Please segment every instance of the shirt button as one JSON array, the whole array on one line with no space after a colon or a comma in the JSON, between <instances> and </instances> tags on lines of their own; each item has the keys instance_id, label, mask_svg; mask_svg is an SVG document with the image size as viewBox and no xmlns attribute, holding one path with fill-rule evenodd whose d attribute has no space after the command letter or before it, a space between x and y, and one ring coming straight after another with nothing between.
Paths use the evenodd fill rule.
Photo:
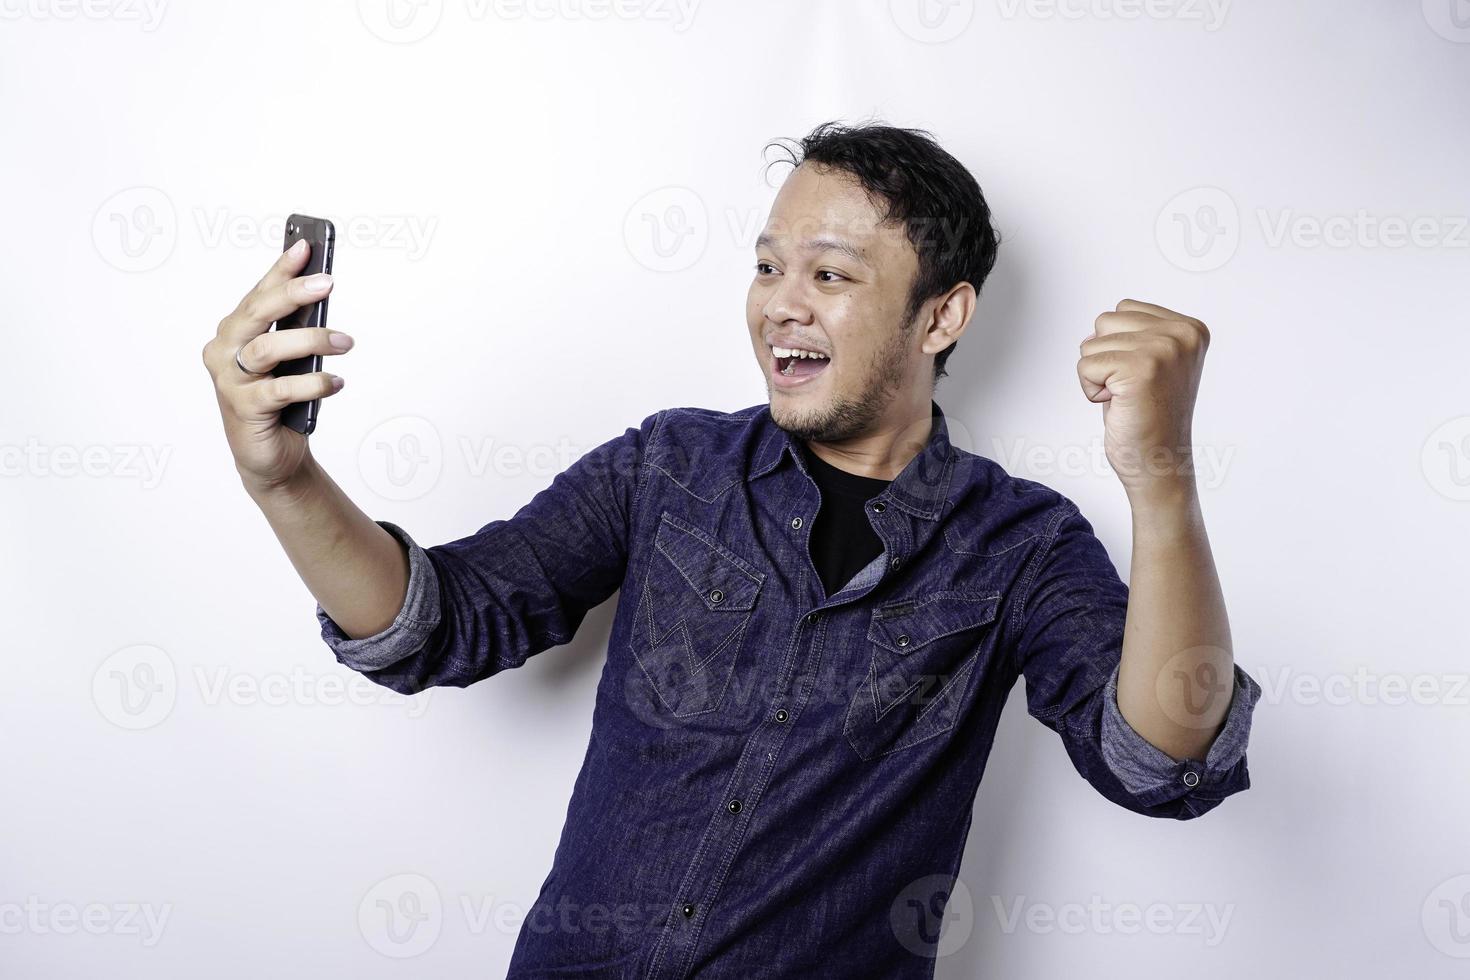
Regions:
<instances>
[{"instance_id":1,"label":"shirt button","mask_svg":"<svg viewBox=\"0 0 1470 980\"><path fill-rule=\"evenodd\" d=\"M910 644L911 640L908 634L899 634L895 641L899 647L906 647Z\"/></svg>"},{"instance_id":2,"label":"shirt button","mask_svg":"<svg viewBox=\"0 0 1470 980\"><path fill-rule=\"evenodd\" d=\"M1187 770L1183 775L1183 781L1186 786L1193 787L1197 785L1199 781L1199 774L1191 770Z\"/></svg>"},{"instance_id":3,"label":"shirt button","mask_svg":"<svg viewBox=\"0 0 1470 980\"><path fill-rule=\"evenodd\" d=\"M709 598L711 602L717 604L723 601L724 597L723 591L717 588L709 592Z\"/></svg>"},{"instance_id":4,"label":"shirt button","mask_svg":"<svg viewBox=\"0 0 1470 980\"><path fill-rule=\"evenodd\" d=\"M792 518L790 526L794 529L801 529L804 520L799 516Z\"/></svg>"},{"instance_id":5,"label":"shirt button","mask_svg":"<svg viewBox=\"0 0 1470 980\"><path fill-rule=\"evenodd\" d=\"M785 723L789 717L788 711L782 707L775 712L775 720L779 723Z\"/></svg>"},{"instance_id":6,"label":"shirt button","mask_svg":"<svg viewBox=\"0 0 1470 980\"><path fill-rule=\"evenodd\" d=\"M738 814L742 807L741 801L738 799L733 799L726 805L729 812L733 814Z\"/></svg>"},{"instance_id":7,"label":"shirt button","mask_svg":"<svg viewBox=\"0 0 1470 980\"><path fill-rule=\"evenodd\" d=\"M902 559L898 557L893 557L889 563L890 568L897 569L901 564Z\"/></svg>"},{"instance_id":8,"label":"shirt button","mask_svg":"<svg viewBox=\"0 0 1470 980\"><path fill-rule=\"evenodd\" d=\"M819 616L819 612L813 611L807 614L805 618L808 623L815 623Z\"/></svg>"},{"instance_id":9,"label":"shirt button","mask_svg":"<svg viewBox=\"0 0 1470 980\"><path fill-rule=\"evenodd\" d=\"M882 501L877 501L872 504L872 510L876 513L881 513L885 510L886 504Z\"/></svg>"},{"instance_id":10,"label":"shirt button","mask_svg":"<svg viewBox=\"0 0 1470 980\"><path fill-rule=\"evenodd\" d=\"M695 909L694 905L686 903L681 907L682 914L687 918L691 917L695 914Z\"/></svg>"}]
</instances>

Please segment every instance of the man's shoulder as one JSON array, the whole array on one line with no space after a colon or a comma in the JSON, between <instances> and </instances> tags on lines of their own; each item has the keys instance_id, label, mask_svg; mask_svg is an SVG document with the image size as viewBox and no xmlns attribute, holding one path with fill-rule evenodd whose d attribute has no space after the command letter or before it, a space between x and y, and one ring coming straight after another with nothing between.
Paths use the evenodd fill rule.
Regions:
<instances>
[{"instance_id":1,"label":"man's shoulder","mask_svg":"<svg viewBox=\"0 0 1470 980\"><path fill-rule=\"evenodd\" d=\"M645 463L663 472L688 489L694 482L705 483L712 479L722 484L739 471L741 461L750 458L761 434L768 406L761 403L730 411L698 406L675 406L662 409L645 419L646 439L644 455Z\"/></svg>"},{"instance_id":2,"label":"man's shoulder","mask_svg":"<svg viewBox=\"0 0 1470 980\"><path fill-rule=\"evenodd\" d=\"M957 501L983 501L983 506L963 508L991 533L1003 533L1023 540L1054 535L1058 527L1074 514L1080 514L1080 509L1074 501L1053 486L1013 474L999 461L955 446L955 472L964 485L951 495Z\"/></svg>"},{"instance_id":3,"label":"man's shoulder","mask_svg":"<svg viewBox=\"0 0 1470 980\"><path fill-rule=\"evenodd\" d=\"M1054 487L1036 480L1015 475L998 460L953 445L957 463L956 468L972 486L993 499L1024 503L1028 508L1053 509L1076 508L1076 504Z\"/></svg>"},{"instance_id":4,"label":"man's shoulder","mask_svg":"<svg viewBox=\"0 0 1470 980\"><path fill-rule=\"evenodd\" d=\"M736 437L743 431L754 429L759 425L768 406L762 403L730 411L698 406L677 406L664 408L649 416L647 421L651 423L650 443L655 444L681 440L695 440L704 441Z\"/></svg>"},{"instance_id":5,"label":"man's shoulder","mask_svg":"<svg viewBox=\"0 0 1470 980\"><path fill-rule=\"evenodd\" d=\"M665 408L656 413L670 424L685 427L707 425L727 425L733 423L753 423L768 407L767 403L759 403L731 411L697 406L679 406Z\"/></svg>"}]
</instances>

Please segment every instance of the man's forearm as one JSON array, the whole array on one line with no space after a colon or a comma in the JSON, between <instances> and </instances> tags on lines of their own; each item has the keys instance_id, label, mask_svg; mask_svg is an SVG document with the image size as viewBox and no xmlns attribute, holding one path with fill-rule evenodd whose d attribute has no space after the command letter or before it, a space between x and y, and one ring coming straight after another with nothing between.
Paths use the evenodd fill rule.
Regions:
<instances>
[{"instance_id":1,"label":"man's forearm","mask_svg":"<svg viewBox=\"0 0 1470 980\"><path fill-rule=\"evenodd\" d=\"M408 560L403 545L361 510L310 457L289 486L270 489L252 488L247 482L246 490L262 511L300 577L327 614L352 639L371 636L390 626L404 604L408 583Z\"/></svg>"},{"instance_id":2,"label":"man's forearm","mask_svg":"<svg viewBox=\"0 0 1470 980\"><path fill-rule=\"evenodd\" d=\"M1128 606L1117 692L1118 708L1131 727L1154 746L1176 759L1204 759L1226 716L1232 695L1233 659L1228 619L1193 480L1181 479L1132 496L1133 544Z\"/></svg>"}]
</instances>

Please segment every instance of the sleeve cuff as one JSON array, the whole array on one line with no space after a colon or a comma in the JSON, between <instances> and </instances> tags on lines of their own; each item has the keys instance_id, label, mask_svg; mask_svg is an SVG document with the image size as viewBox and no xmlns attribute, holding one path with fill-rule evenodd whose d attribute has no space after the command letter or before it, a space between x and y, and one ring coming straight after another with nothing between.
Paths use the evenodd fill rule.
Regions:
<instances>
[{"instance_id":1,"label":"sleeve cuff","mask_svg":"<svg viewBox=\"0 0 1470 980\"><path fill-rule=\"evenodd\" d=\"M1218 790L1245 756L1253 709L1261 694L1261 687L1236 663L1233 667L1232 699L1223 725L1202 762L1190 759L1176 760L1139 735L1122 715L1117 703L1117 687L1120 665L1114 666L1104 693L1101 748L1107 765L1125 789L1136 796L1155 801L1184 796L1198 789Z\"/></svg>"},{"instance_id":2,"label":"sleeve cuff","mask_svg":"<svg viewBox=\"0 0 1470 980\"><path fill-rule=\"evenodd\" d=\"M425 551L401 528L390 522L376 521L406 548L409 560L409 578L404 604L393 623L377 634L355 639L348 637L317 603L316 610L322 638L340 663L357 671L378 670L398 662L419 651L439 624L441 618L439 585L436 572Z\"/></svg>"}]
</instances>

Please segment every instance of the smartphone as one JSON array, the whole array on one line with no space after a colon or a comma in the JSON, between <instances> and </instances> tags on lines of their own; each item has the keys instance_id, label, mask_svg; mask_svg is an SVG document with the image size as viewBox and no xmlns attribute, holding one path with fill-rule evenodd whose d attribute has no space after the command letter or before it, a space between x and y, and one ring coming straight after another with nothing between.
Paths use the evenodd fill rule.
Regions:
<instances>
[{"instance_id":1,"label":"smartphone","mask_svg":"<svg viewBox=\"0 0 1470 980\"><path fill-rule=\"evenodd\" d=\"M335 232L332 221L293 212L286 220L283 251L304 238L309 244L310 255L300 276L332 272ZM306 402L297 402L286 406L281 413L282 423L306 436L315 430L321 402L319 398ZM324 299L301 307L277 321L273 328L280 330L304 327L326 327L328 299ZM322 355L314 354L279 363L273 372L275 376L297 375L322 371Z\"/></svg>"}]
</instances>

